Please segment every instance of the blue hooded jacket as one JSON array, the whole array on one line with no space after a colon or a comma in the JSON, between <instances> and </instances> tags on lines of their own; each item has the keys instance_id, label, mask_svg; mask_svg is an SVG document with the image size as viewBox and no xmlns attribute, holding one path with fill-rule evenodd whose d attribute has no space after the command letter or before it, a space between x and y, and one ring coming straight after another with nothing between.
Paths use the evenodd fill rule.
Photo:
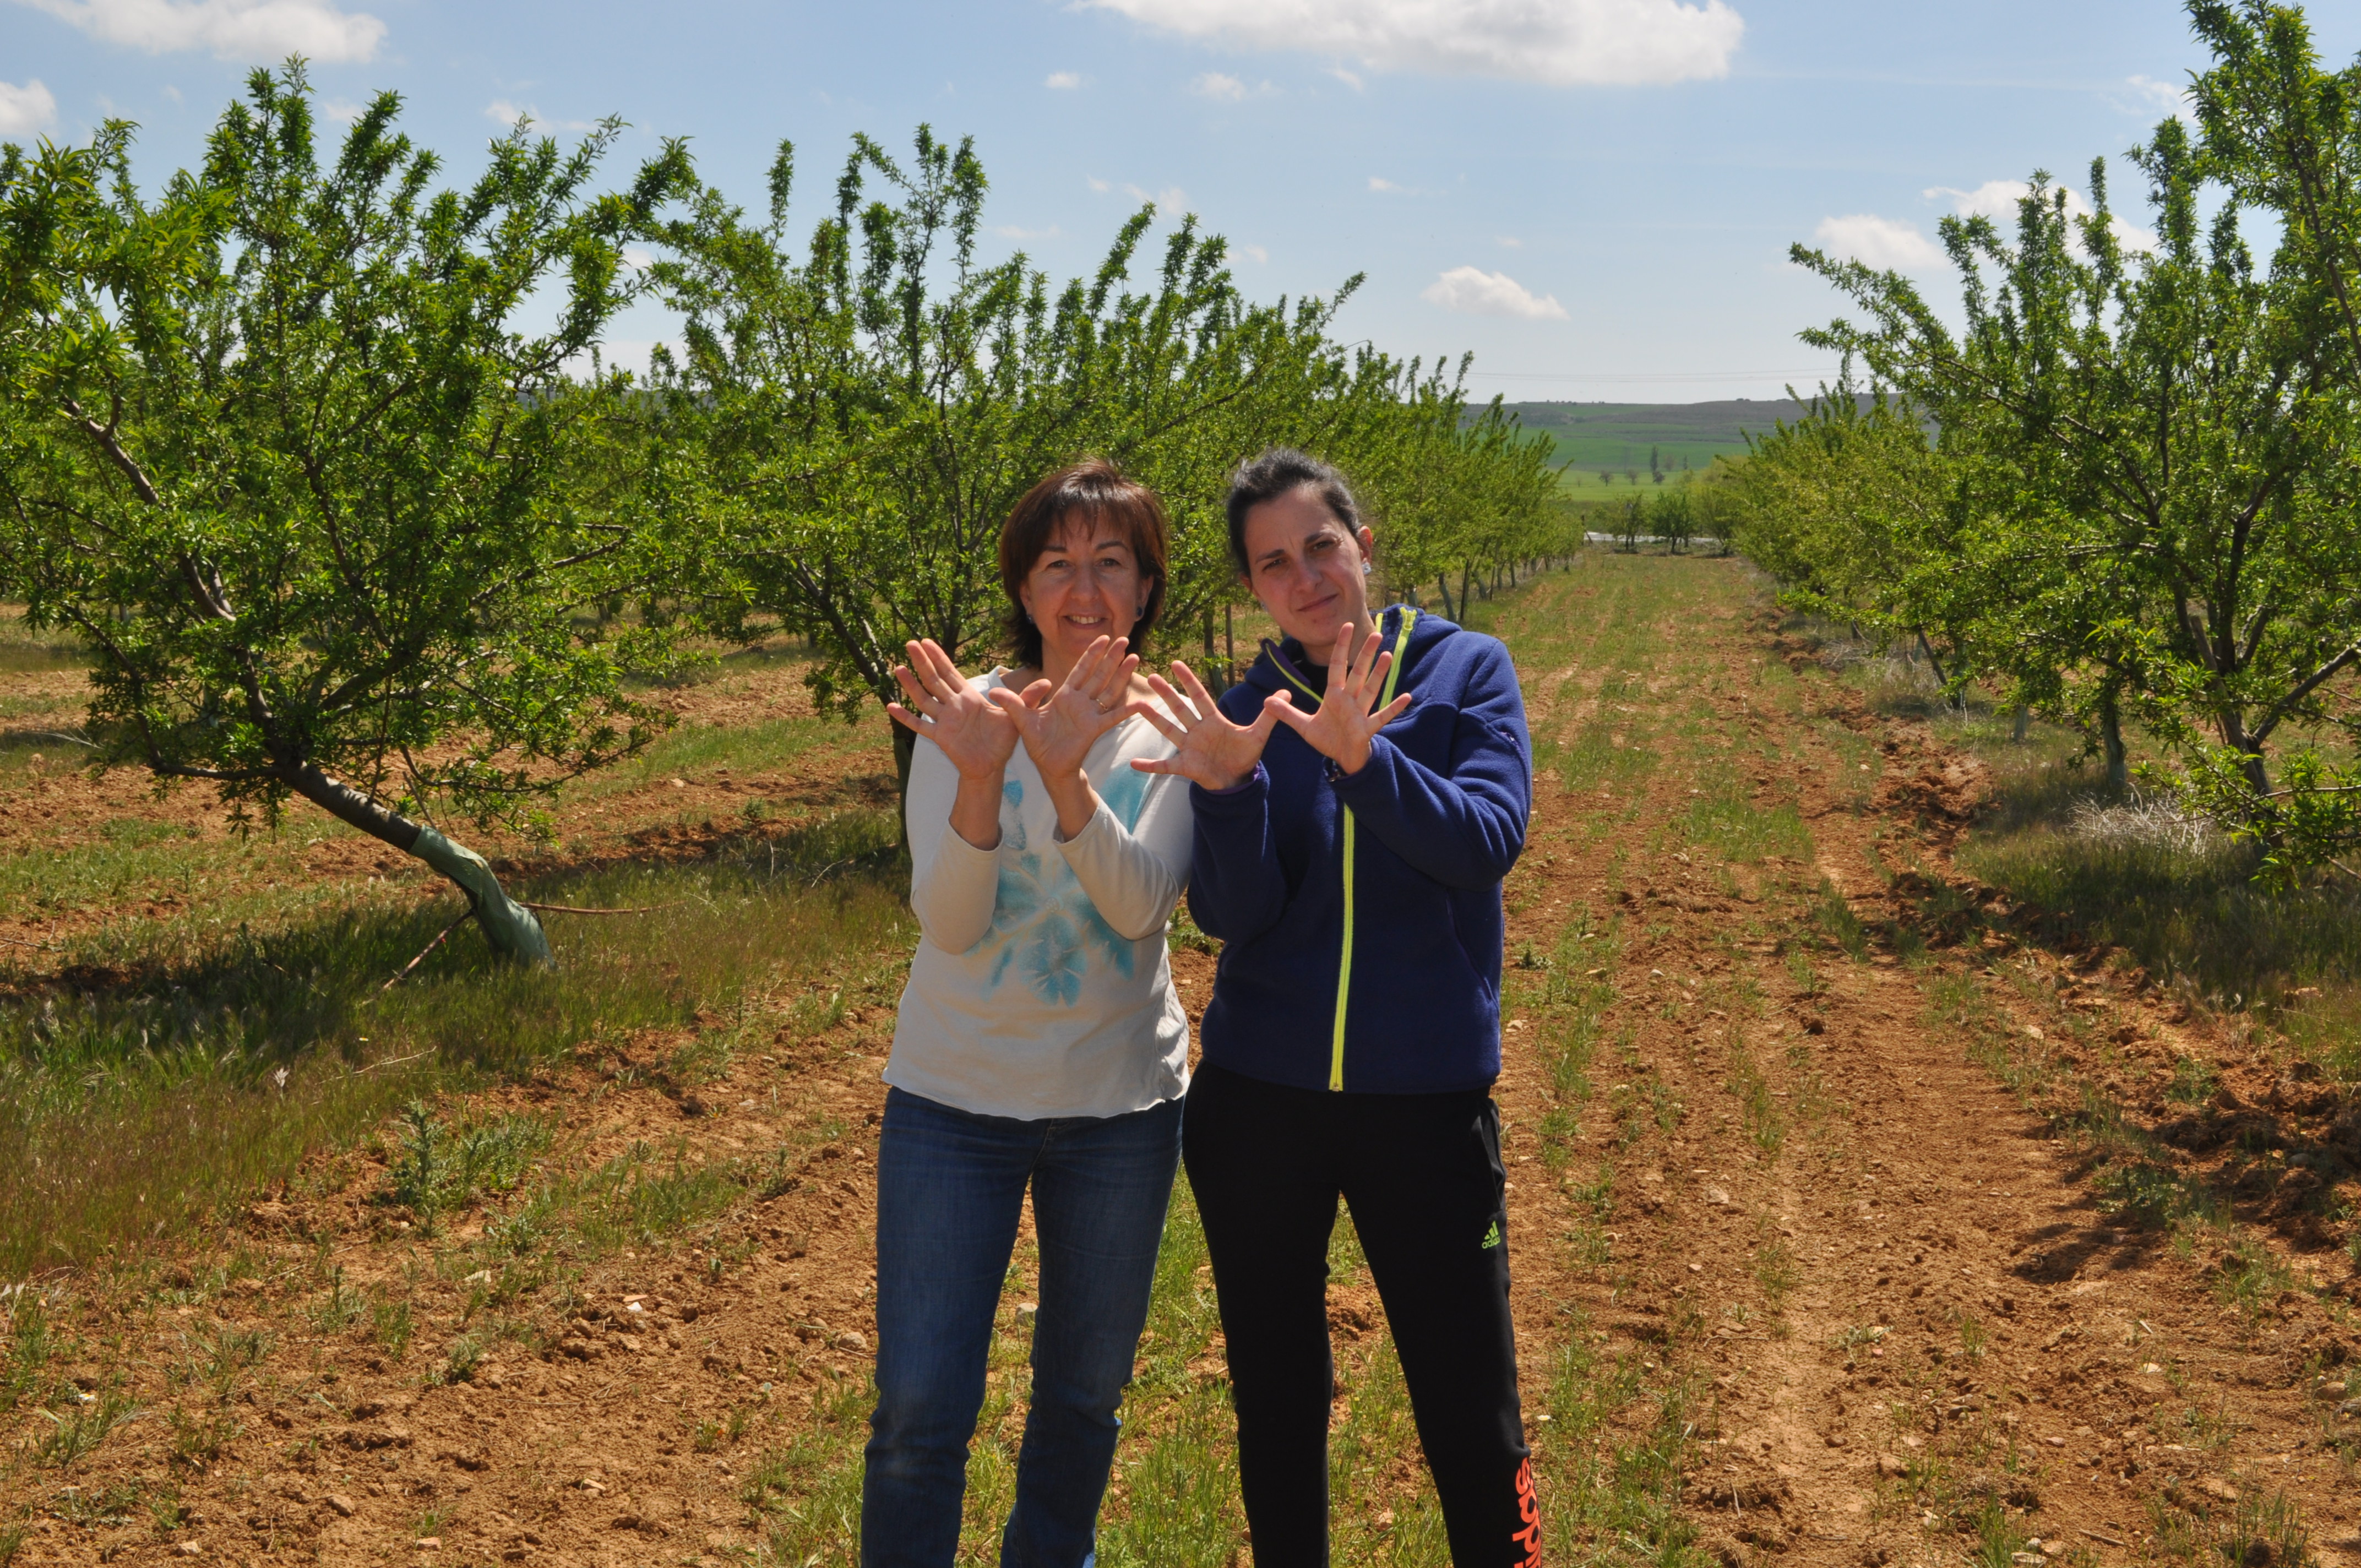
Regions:
<instances>
[{"instance_id":1,"label":"blue hooded jacket","mask_svg":"<svg viewBox=\"0 0 2361 1568\"><path fill-rule=\"evenodd\" d=\"M1190 908L1198 926L1225 942L1201 1030L1202 1061L1274 1084L1357 1092L1444 1092L1488 1087L1500 1069L1499 992L1504 927L1501 882L1525 844L1532 792L1531 747L1512 660L1501 641L1413 609L1395 606L1378 617L1384 647L1396 652L1385 698L1409 691L1412 706L1374 738L1367 764L1345 776L1286 725L1275 729L1252 778L1227 792L1191 787L1195 821ZM1300 709L1321 700L1292 640L1261 656L1219 704L1233 722L1250 723L1269 694L1285 688Z\"/></svg>"}]
</instances>

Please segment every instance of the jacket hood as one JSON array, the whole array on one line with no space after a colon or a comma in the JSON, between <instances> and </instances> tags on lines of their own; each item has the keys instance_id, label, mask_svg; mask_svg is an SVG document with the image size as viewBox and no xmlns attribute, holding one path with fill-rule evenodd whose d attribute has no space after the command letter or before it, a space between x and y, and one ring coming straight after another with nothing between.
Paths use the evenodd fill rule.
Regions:
<instances>
[{"instance_id":1,"label":"jacket hood","mask_svg":"<svg viewBox=\"0 0 2361 1568\"><path fill-rule=\"evenodd\" d=\"M1378 612L1378 620L1384 648L1391 649L1402 616L1414 615L1398 681L1410 679L1411 670L1433 645L1462 631L1463 628L1435 613L1411 610L1398 603ZM1301 699L1302 693L1288 676L1290 668L1299 676L1307 673L1302 646L1291 637L1278 642L1263 639L1260 653L1241 679L1241 683L1267 695L1286 689Z\"/></svg>"}]
</instances>

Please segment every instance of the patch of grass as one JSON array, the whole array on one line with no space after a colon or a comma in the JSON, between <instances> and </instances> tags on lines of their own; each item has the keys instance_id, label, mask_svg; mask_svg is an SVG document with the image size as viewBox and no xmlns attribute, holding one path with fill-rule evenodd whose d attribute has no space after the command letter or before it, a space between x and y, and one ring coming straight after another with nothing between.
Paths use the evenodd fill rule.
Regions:
<instances>
[{"instance_id":1,"label":"patch of grass","mask_svg":"<svg viewBox=\"0 0 2361 1568\"><path fill-rule=\"evenodd\" d=\"M1708 793L1691 801L1685 828L1689 840L1736 864L1760 864L1769 855L1808 860L1815 846L1795 804L1785 802L1766 806L1755 801L1735 776L1719 779Z\"/></svg>"},{"instance_id":2,"label":"patch of grass","mask_svg":"<svg viewBox=\"0 0 2361 1568\"><path fill-rule=\"evenodd\" d=\"M906 958L907 914L889 867L892 821L882 816L837 821L750 850L741 860L527 883L522 893L550 901L610 906L666 905L661 917L553 923L559 969L531 972L497 963L466 927L390 993L380 988L450 918L447 909L367 901L304 909L269 926L104 931L76 948L77 960L126 978L80 997L0 1001L0 1277L24 1277L58 1264L153 1241L292 1171L311 1151L348 1142L403 1103L545 1062L597 1033L689 1025L701 1008L729 1014L751 990L769 991L856 956ZM520 1124L456 1128L412 1174L439 1176L421 1195L444 1192L437 1160L478 1191L509 1182L538 1134Z\"/></svg>"},{"instance_id":3,"label":"patch of grass","mask_svg":"<svg viewBox=\"0 0 2361 1568\"><path fill-rule=\"evenodd\" d=\"M5 1322L5 1359L0 1361L0 1413L6 1413L27 1402L39 1402L43 1373L56 1347L47 1301L39 1291L29 1285L10 1286L5 1293L8 1308Z\"/></svg>"},{"instance_id":4,"label":"patch of grass","mask_svg":"<svg viewBox=\"0 0 2361 1568\"><path fill-rule=\"evenodd\" d=\"M91 667L95 663L86 644L71 630L57 628L36 630L16 611L0 612L0 674L39 673Z\"/></svg>"},{"instance_id":5,"label":"patch of grass","mask_svg":"<svg viewBox=\"0 0 2361 1568\"><path fill-rule=\"evenodd\" d=\"M770 1561L824 1568L852 1568L857 1563L862 1467L861 1457L874 1393L832 1374L813 1406L810 1420L787 1444L764 1455L748 1476L741 1497L761 1520Z\"/></svg>"},{"instance_id":6,"label":"patch of grass","mask_svg":"<svg viewBox=\"0 0 2361 1568\"><path fill-rule=\"evenodd\" d=\"M200 1471L216 1463L244 1431L242 1422L225 1407L194 1414L176 1404L168 1416L170 1450L172 1463Z\"/></svg>"},{"instance_id":7,"label":"patch of grass","mask_svg":"<svg viewBox=\"0 0 2361 1568\"><path fill-rule=\"evenodd\" d=\"M480 1334L462 1333L452 1341L437 1380L445 1383L471 1382L488 1349Z\"/></svg>"},{"instance_id":8,"label":"patch of grass","mask_svg":"<svg viewBox=\"0 0 2361 1568\"><path fill-rule=\"evenodd\" d=\"M1968 1560L1981 1568L2014 1568L2019 1555L2027 1552L2028 1533L2020 1527L1999 1497L1986 1497L1977 1509L1973 1519L1974 1541Z\"/></svg>"},{"instance_id":9,"label":"patch of grass","mask_svg":"<svg viewBox=\"0 0 2361 1568\"><path fill-rule=\"evenodd\" d=\"M720 1212L765 1177L766 1161L692 1163L686 1138L676 1139L662 1156L645 1142L636 1143L589 1171L553 1173L527 1191L506 1214L488 1225L480 1245L487 1255L540 1254L597 1258L638 1243L653 1243Z\"/></svg>"},{"instance_id":10,"label":"patch of grass","mask_svg":"<svg viewBox=\"0 0 2361 1568\"><path fill-rule=\"evenodd\" d=\"M1782 1241L1772 1239L1756 1250L1753 1261L1754 1277L1773 1312L1783 1311L1785 1299L1801 1282L1802 1273L1791 1249Z\"/></svg>"},{"instance_id":11,"label":"patch of grass","mask_svg":"<svg viewBox=\"0 0 2361 1568\"><path fill-rule=\"evenodd\" d=\"M1740 1100L1748 1135L1765 1155L1776 1156L1782 1148L1787 1131L1786 1118L1765 1074L1741 1043L1733 1037L1730 1051L1730 1076L1724 1086Z\"/></svg>"},{"instance_id":12,"label":"patch of grass","mask_svg":"<svg viewBox=\"0 0 2361 1568\"><path fill-rule=\"evenodd\" d=\"M1102 1530L1098 1560L1111 1568L1225 1568L1237 1561L1245 1520L1235 1485L1234 1417L1220 1387L1204 1383L1179 1400L1143 1453L1124 1467L1124 1507Z\"/></svg>"},{"instance_id":13,"label":"patch of grass","mask_svg":"<svg viewBox=\"0 0 2361 1568\"><path fill-rule=\"evenodd\" d=\"M340 1264L332 1269L327 1295L309 1310L310 1321L320 1333L331 1335L346 1332L366 1316L368 1310L368 1299L360 1292L346 1286Z\"/></svg>"},{"instance_id":14,"label":"patch of grass","mask_svg":"<svg viewBox=\"0 0 2361 1568\"><path fill-rule=\"evenodd\" d=\"M414 1330L413 1313L408 1299L387 1300L379 1299L370 1304L368 1335L373 1342L385 1349L391 1358L398 1361L405 1358Z\"/></svg>"},{"instance_id":15,"label":"patch of grass","mask_svg":"<svg viewBox=\"0 0 2361 1568\"><path fill-rule=\"evenodd\" d=\"M2251 1233L2239 1234L2230 1249L2207 1271L2208 1280L2218 1300L2239 1309L2251 1322L2265 1308L2276 1301L2280 1293L2292 1288L2294 1278L2285 1264L2265 1245Z\"/></svg>"},{"instance_id":16,"label":"patch of grass","mask_svg":"<svg viewBox=\"0 0 2361 1568\"><path fill-rule=\"evenodd\" d=\"M139 1409L128 1396L112 1390L94 1397L87 1397L71 1405L63 1414L48 1409L38 1412L51 1423L51 1430L38 1438L30 1448L34 1464L67 1471L96 1449L114 1430L138 1416Z\"/></svg>"},{"instance_id":17,"label":"patch of grass","mask_svg":"<svg viewBox=\"0 0 2361 1568\"><path fill-rule=\"evenodd\" d=\"M463 1207L481 1195L508 1191L527 1173L534 1157L548 1146L552 1132L545 1119L522 1113L449 1128L423 1101L413 1100L402 1109L397 1127L400 1155L389 1173L387 1201L408 1209L431 1234L435 1219L447 1209Z\"/></svg>"},{"instance_id":18,"label":"patch of grass","mask_svg":"<svg viewBox=\"0 0 2361 1568\"><path fill-rule=\"evenodd\" d=\"M2224 1512L2192 1508L2169 1495L2153 1495L2147 1500L2155 1555L2162 1560L2238 1568L2246 1564L2302 1564L2312 1562L2309 1534L2298 1507L2280 1491L2268 1494L2249 1493Z\"/></svg>"},{"instance_id":19,"label":"patch of grass","mask_svg":"<svg viewBox=\"0 0 2361 1568\"><path fill-rule=\"evenodd\" d=\"M2187 1055L2176 1056L2172 1072L2164 1089L2166 1100L2184 1104L2204 1103L2213 1100L2219 1089L2219 1072L2213 1064Z\"/></svg>"},{"instance_id":20,"label":"patch of grass","mask_svg":"<svg viewBox=\"0 0 2361 1568\"><path fill-rule=\"evenodd\" d=\"M1821 883L1818 896L1811 910L1812 919L1822 938L1844 952L1857 963L1866 959L1868 948L1868 929L1835 885L1824 880Z\"/></svg>"}]
</instances>

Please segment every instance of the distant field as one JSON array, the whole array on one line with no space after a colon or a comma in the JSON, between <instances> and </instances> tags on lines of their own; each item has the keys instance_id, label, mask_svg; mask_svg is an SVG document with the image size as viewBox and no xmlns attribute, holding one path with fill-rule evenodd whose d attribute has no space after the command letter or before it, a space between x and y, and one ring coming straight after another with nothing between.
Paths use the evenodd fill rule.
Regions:
<instances>
[{"instance_id":1,"label":"distant field","mask_svg":"<svg viewBox=\"0 0 2361 1568\"><path fill-rule=\"evenodd\" d=\"M1651 453L1668 477L1684 469L1702 470L1718 455L1743 454L1746 433L1767 433L1776 420L1795 418L1801 411L1784 398L1677 404L1579 402L1529 402L1506 405L1527 430L1550 434L1555 445L1554 460L1565 471L1565 481L1572 490L1600 492L1631 488L1636 474L1638 489L1651 490ZM1612 480L1602 487L1600 472L1612 474Z\"/></svg>"}]
</instances>

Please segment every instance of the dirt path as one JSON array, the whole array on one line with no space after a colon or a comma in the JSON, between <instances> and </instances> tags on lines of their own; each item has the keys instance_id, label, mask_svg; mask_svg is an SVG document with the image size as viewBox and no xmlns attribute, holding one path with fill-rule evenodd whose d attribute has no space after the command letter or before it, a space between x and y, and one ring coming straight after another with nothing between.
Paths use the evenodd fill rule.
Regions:
<instances>
[{"instance_id":1,"label":"dirt path","mask_svg":"<svg viewBox=\"0 0 2361 1568\"><path fill-rule=\"evenodd\" d=\"M1552 1561L1954 1563L2286 1562L2303 1530L2319 1563L2361 1564L2345 1366L2356 1353L2341 1253L2257 1225L2172 1232L2101 1212L2089 1177L2093 1142L2055 1109L2209 1052L2231 1097L2267 1098L2265 1069L2103 965L2064 965L1949 873L1947 853L1977 790L1973 767L1868 714L1836 679L1789 659L1737 565L1598 557L1527 590L1503 625L1525 669L1543 776L1532 845L1512 880L1504 1108L1528 1417L1544 1479ZM481 1130L539 1117L556 1138L516 1198L461 1203L429 1234L386 1198L405 1156L398 1128L235 1218L207 1256L130 1261L10 1296L0 1387L74 1390L0 1419L0 1564L104 1561L658 1563L846 1561L872 1320L867 1222L893 974L839 974L757 1017L584 1045L573 1062L444 1112ZM1217 1430L1222 1371L1209 1300L1176 1234L1113 1503L1134 1562L1242 1563ZM1408 1427L1365 1347L1348 1350L1339 1443L1381 1442L1370 1496L1342 1497L1338 1562L1441 1563L1417 1521ZM1019 1260L972 1483L972 1536L987 1542L1020 1401L1026 1278ZM1346 1347L1377 1332L1367 1290L1347 1285L1331 1315ZM1204 1002L1212 961L1193 948L1174 955L1191 1012ZM716 1039L715 1070L688 1087L680 1064ZM642 781L634 812L661 811L667 782Z\"/></svg>"},{"instance_id":2,"label":"dirt path","mask_svg":"<svg viewBox=\"0 0 2361 1568\"><path fill-rule=\"evenodd\" d=\"M2303 1526L2320 1563L2361 1562L2351 1415L2339 1416L2345 1363L2361 1349L2342 1301L2290 1287L2250 1306L2225 1301L2216 1258L2180 1255L2162 1232L2103 1215L2084 1179L2085 1148L1973 1058L1979 1038L2068 1036L2073 1016L2121 1041L2111 1066L2218 1050L2127 986L2080 1014L2056 996L2057 959L1997 936L1962 952L1910 939L1974 793L1973 763L1940 753L1923 731L1874 720L1834 678L1774 659L1773 630L1743 595L1693 588L1679 615L1639 640L1661 657L1653 685L1660 756L1639 792L1542 793L1543 806L1510 946L1565 955L1564 914L1585 912L1620 950L1605 973L1597 1067L1678 1109L1635 1124L1596 1095L1566 1155L1576 1173L1519 1191L1528 1338L1543 1344L1562 1289L1617 1340L1690 1360L1710 1379L1713 1436L1694 1457L1684 1494L1714 1555L1836 1562L2026 1561L2022 1552L2114 1562L2175 1558L2274 1562ZM1544 986L1524 986L1536 1027L1512 1027L1508 1114L1539 1130L1553 1109ZM2343 1279L2344 1255L2250 1234L2299 1284ZM1571 749L1599 721L1567 684L1534 731ZM1561 1241L1598 1212L1611 1229L1610 1262L1567 1272ZM1570 614L1598 611L1612 585L1553 584ZM1753 852L1717 856L1711 828L1730 826ZM1695 805L1719 792L1743 801L1734 822Z\"/></svg>"}]
</instances>

